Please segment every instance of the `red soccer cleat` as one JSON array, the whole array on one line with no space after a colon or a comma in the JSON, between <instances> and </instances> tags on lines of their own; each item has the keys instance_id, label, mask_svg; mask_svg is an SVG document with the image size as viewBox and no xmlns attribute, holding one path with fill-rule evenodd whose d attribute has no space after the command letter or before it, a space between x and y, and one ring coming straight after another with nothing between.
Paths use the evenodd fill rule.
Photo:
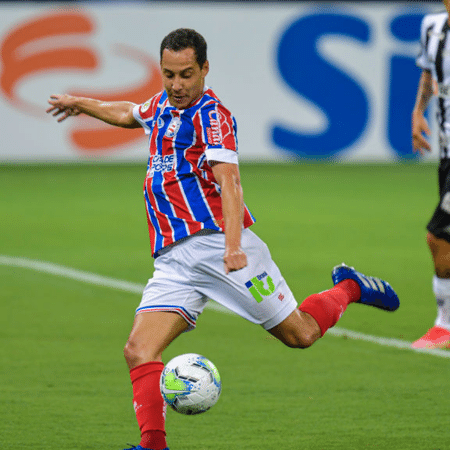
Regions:
<instances>
[{"instance_id":1,"label":"red soccer cleat","mask_svg":"<svg viewBox=\"0 0 450 450\"><path fill-rule=\"evenodd\" d=\"M435 326L430 328L426 334L422 337L416 341L412 343L411 347L414 348L430 349L439 348L450 348L450 331L441 327Z\"/></svg>"}]
</instances>

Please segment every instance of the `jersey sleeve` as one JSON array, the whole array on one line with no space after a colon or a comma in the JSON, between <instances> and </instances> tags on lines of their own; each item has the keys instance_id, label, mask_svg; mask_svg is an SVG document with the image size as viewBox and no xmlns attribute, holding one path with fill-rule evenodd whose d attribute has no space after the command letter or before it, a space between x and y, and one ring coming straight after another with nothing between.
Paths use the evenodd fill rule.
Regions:
<instances>
[{"instance_id":1,"label":"jersey sleeve","mask_svg":"<svg viewBox=\"0 0 450 450\"><path fill-rule=\"evenodd\" d=\"M139 105L135 105L133 109L133 116L141 125L144 129L146 135L150 134L152 127L153 118L155 114L155 108L158 102L158 95L148 100L144 103Z\"/></svg>"},{"instance_id":2,"label":"jersey sleeve","mask_svg":"<svg viewBox=\"0 0 450 450\"><path fill-rule=\"evenodd\" d=\"M212 102L201 109L202 134L202 138L205 145L205 154L208 161L217 161L238 164L237 128L235 119L229 111L220 103L216 102Z\"/></svg>"},{"instance_id":3,"label":"jersey sleeve","mask_svg":"<svg viewBox=\"0 0 450 450\"><path fill-rule=\"evenodd\" d=\"M433 26L432 20L432 16L426 15L422 20L421 26L420 43L420 52L416 60L417 66L425 70L432 70L432 63L429 59L427 51L427 45L429 38L429 33Z\"/></svg>"}]
</instances>

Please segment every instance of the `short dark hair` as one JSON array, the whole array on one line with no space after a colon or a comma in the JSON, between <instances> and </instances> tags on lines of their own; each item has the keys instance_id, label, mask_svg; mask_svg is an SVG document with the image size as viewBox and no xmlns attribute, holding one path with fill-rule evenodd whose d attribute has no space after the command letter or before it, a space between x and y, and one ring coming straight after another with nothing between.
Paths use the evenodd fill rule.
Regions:
<instances>
[{"instance_id":1,"label":"short dark hair","mask_svg":"<svg viewBox=\"0 0 450 450\"><path fill-rule=\"evenodd\" d=\"M162 40L160 50L160 57L161 61L164 49L175 51L180 51L189 48L194 49L196 56L197 64L202 68L207 59L207 44L202 35L192 29L184 28L179 28L170 33Z\"/></svg>"}]
</instances>

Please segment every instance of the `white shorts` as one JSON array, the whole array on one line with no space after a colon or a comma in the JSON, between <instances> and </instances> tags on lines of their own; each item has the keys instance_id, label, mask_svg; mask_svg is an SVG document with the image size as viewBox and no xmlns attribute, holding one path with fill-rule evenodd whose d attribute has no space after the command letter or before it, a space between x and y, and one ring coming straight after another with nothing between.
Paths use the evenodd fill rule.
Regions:
<instances>
[{"instance_id":1,"label":"white shorts","mask_svg":"<svg viewBox=\"0 0 450 450\"><path fill-rule=\"evenodd\" d=\"M154 311L174 312L180 314L193 329L208 300L212 299L251 322L261 325L267 330L279 324L297 308L297 302L275 263L272 259L267 245L249 229L244 229L242 233L241 245L248 258L248 265L241 270L225 274L223 259L225 244L225 237L223 232L200 236L193 236L175 246L155 259L155 271L144 290L142 300L135 314Z\"/></svg>"}]
</instances>

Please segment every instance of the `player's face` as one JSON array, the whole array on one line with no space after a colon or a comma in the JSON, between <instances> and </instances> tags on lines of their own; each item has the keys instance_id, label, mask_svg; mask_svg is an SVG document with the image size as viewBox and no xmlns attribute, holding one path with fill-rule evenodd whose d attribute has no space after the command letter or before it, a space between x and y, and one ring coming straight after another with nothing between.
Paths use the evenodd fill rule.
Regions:
<instances>
[{"instance_id":1,"label":"player's face","mask_svg":"<svg viewBox=\"0 0 450 450\"><path fill-rule=\"evenodd\" d=\"M202 95L204 87L204 81L209 69L209 64L207 60L202 68L198 65L194 49L187 48L180 51L173 51L168 49L164 49L162 54L161 65L162 76L165 89L167 93L170 104L178 109L185 109Z\"/></svg>"}]
</instances>

